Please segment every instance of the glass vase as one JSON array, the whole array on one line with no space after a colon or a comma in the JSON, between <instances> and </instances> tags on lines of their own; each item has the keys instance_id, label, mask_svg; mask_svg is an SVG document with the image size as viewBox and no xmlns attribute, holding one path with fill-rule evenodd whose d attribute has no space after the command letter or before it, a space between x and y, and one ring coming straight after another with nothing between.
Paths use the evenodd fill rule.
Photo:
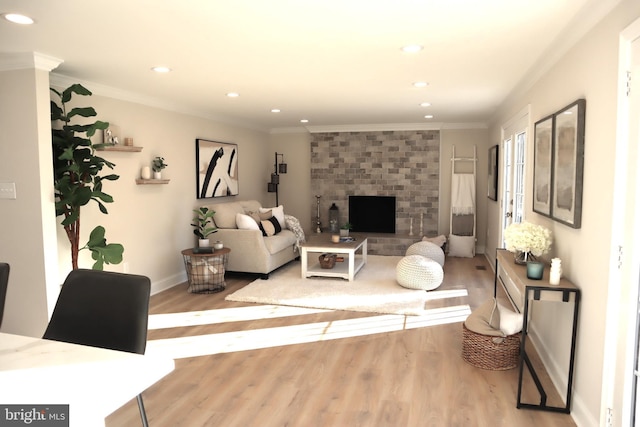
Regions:
<instances>
[{"instance_id":1,"label":"glass vase","mask_svg":"<svg viewBox=\"0 0 640 427\"><path fill-rule=\"evenodd\" d=\"M531 254L531 252L516 251L514 254L514 262L519 265L526 265L528 261L536 261L536 257Z\"/></svg>"}]
</instances>

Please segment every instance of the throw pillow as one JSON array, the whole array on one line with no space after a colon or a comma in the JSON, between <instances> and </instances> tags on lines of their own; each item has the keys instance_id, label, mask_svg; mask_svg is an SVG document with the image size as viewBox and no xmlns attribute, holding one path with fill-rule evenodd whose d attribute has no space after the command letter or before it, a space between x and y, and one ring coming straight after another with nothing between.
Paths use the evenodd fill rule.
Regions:
<instances>
[{"instance_id":1,"label":"throw pillow","mask_svg":"<svg viewBox=\"0 0 640 427\"><path fill-rule=\"evenodd\" d=\"M254 230L258 230L260 229L258 225L254 219L248 215L237 213L236 216L236 223L238 228L241 229Z\"/></svg>"},{"instance_id":2,"label":"throw pillow","mask_svg":"<svg viewBox=\"0 0 640 427\"><path fill-rule=\"evenodd\" d=\"M470 314L465 321L465 325L469 330L482 335L495 336L504 336L503 332L500 329L500 314L496 300L492 298L488 300Z\"/></svg>"},{"instance_id":3,"label":"throw pillow","mask_svg":"<svg viewBox=\"0 0 640 427\"><path fill-rule=\"evenodd\" d=\"M266 211L271 210L273 215L278 221L279 222L281 227L285 227L285 218L283 205L279 205L278 207L266 208L260 208L259 212L263 213L268 212Z\"/></svg>"},{"instance_id":4,"label":"throw pillow","mask_svg":"<svg viewBox=\"0 0 640 427\"><path fill-rule=\"evenodd\" d=\"M500 330L506 335L512 335L517 333L522 330L523 322L523 315L512 310L498 303L498 309L500 316Z\"/></svg>"},{"instance_id":5,"label":"throw pillow","mask_svg":"<svg viewBox=\"0 0 640 427\"><path fill-rule=\"evenodd\" d=\"M279 233L282 229L278 221L274 216L268 219L261 221L259 227L263 234L263 236L268 236L266 237L272 236Z\"/></svg>"},{"instance_id":6,"label":"throw pillow","mask_svg":"<svg viewBox=\"0 0 640 427\"><path fill-rule=\"evenodd\" d=\"M474 236L460 236L452 234L449 237L449 256L458 257L473 258L474 254L475 238Z\"/></svg>"},{"instance_id":7,"label":"throw pillow","mask_svg":"<svg viewBox=\"0 0 640 427\"><path fill-rule=\"evenodd\" d=\"M422 239L422 241L428 241L433 243L440 247L443 247L447 240L445 236L444 235L440 235L436 237L429 238L425 236Z\"/></svg>"},{"instance_id":8,"label":"throw pillow","mask_svg":"<svg viewBox=\"0 0 640 427\"><path fill-rule=\"evenodd\" d=\"M261 221L266 220L272 217L272 210L268 209L270 210L268 210L264 212L252 211L246 213L253 218L256 222L259 225Z\"/></svg>"}]
</instances>

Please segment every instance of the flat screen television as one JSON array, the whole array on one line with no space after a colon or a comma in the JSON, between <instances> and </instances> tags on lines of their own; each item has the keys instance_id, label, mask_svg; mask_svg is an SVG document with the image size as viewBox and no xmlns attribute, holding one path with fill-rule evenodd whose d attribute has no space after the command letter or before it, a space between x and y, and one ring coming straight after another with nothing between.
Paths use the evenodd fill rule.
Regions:
<instances>
[{"instance_id":1,"label":"flat screen television","mask_svg":"<svg viewBox=\"0 0 640 427\"><path fill-rule=\"evenodd\" d=\"M352 225L352 231L357 232L395 233L396 213L396 196L349 196L349 221Z\"/></svg>"}]
</instances>

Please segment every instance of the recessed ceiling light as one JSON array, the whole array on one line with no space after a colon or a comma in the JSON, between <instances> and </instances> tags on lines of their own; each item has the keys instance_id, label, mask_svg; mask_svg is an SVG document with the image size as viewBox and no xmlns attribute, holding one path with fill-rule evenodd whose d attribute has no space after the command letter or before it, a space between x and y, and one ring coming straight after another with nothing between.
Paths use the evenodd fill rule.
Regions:
<instances>
[{"instance_id":1,"label":"recessed ceiling light","mask_svg":"<svg viewBox=\"0 0 640 427\"><path fill-rule=\"evenodd\" d=\"M274 113L279 113L282 111L279 109L272 109L271 112Z\"/></svg>"},{"instance_id":2,"label":"recessed ceiling light","mask_svg":"<svg viewBox=\"0 0 640 427\"><path fill-rule=\"evenodd\" d=\"M423 81L417 81L419 82L414 82L413 85L415 87L420 88L428 86L428 83Z\"/></svg>"},{"instance_id":3,"label":"recessed ceiling light","mask_svg":"<svg viewBox=\"0 0 640 427\"><path fill-rule=\"evenodd\" d=\"M33 19L25 15L14 13L7 13L2 15L6 20L11 22L14 23L24 25L29 25L34 23Z\"/></svg>"},{"instance_id":4,"label":"recessed ceiling light","mask_svg":"<svg viewBox=\"0 0 640 427\"><path fill-rule=\"evenodd\" d=\"M431 115L425 115L424 117L427 119L431 119L435 116Z\"/></svg>"},{"instance_id":5,"label":"recessed ceiling light","mask_svg":"<svg viewBox=\"0 0 640 427\"><path fill-rule=\"evenodd\" d=\"M415 44L411 45L407 45L402 47L401 49L403 52L410 53L416 53L422 50L423 50L423 46Z\"/></svg>"},{"instance_id":6,"label":"recessed ceiling light","mask_svg":"<svg viewBox=\"0 0 640 427\"><path fill-rule=\"evenodd\" d=\"M163 66L154 66L156 67L152 67L152 71L159 73L167 73L171 71L172 71L169 67Z\"/></svg>"},{"instance_id":7,"label":"recessed ceiling light","mask_svg":"<svg viewBox=\"0 0 640 427\"><path fill-rule=\"evenodd\" d=\"M234 92L230 92L226 94L226 96L232 98L239 97L239 93Z\"/></svg>"},{"instance_id":8,"label":"recessed ceiling light","mask_svg":"<svg viewBox=\"0 0 640 427\"><path fill-rule=\"evenodd\" d=\"M424 102L419 105L422 107L427 107L431 106L431 103L427 102Z\"/></svg>"},{"instance_id":9,"label":"recessed ceiling light","mask_svg":"<svg viewBox=\"0 0 640 427\"><path fill-rule=\"evenodd\" d=\"M307 119L301 119L300 122L303 123L307 123L310 121Z\"/></svg>"}]
</instances>

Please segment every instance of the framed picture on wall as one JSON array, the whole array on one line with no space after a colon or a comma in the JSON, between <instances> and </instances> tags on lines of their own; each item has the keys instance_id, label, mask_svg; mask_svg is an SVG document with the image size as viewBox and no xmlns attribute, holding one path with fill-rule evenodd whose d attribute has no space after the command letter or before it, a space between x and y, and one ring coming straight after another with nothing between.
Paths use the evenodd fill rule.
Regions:
<instances>
[{"instance_id":1,"label":"framed picture on wall","mask_svg":"<svg viewBox=\"0 0 640 427\"><path fill-rule=\"evenodd\" d=\"M581 228L584 155L585 117L586 103L585 99L579 99L558 112L554 115L553 181L551 215L554 219L573 228Z\"/></svg>"},{"instance_id":2,"label":"framed picture on wall","mask_svg":"<svg viewBox=\"0 0 640 427\"><path fill-rule=\"evenodd\" d=\"M533 203L533 210L538 213L547 216L551 216L552 184L553 150L554 115L542 119L534 124L534 150Z\"/></svg>"},{"instance_id":3,"label":"framed picture on wall","mask_svg":"<svg viewBox=\"0 0 640 427\"><path fill-rule=\"evenodd\" d=\"M200 139L196 139L196 161L197 199L205 198L231 196L238 194L238 148L236 144L217 142Z\"/></svg>"},{"instance_id":4,"label":"framed picture on wall","mask_svg":"<svg viewBox=\"0 0 640 427\"><path fill-rule=\"evenodd\" d=\"M497 144L489 149L488 164L488 198L492 200L497 201L498 182L498 169L499 147Z\"/></svg>"}]
</instances>

